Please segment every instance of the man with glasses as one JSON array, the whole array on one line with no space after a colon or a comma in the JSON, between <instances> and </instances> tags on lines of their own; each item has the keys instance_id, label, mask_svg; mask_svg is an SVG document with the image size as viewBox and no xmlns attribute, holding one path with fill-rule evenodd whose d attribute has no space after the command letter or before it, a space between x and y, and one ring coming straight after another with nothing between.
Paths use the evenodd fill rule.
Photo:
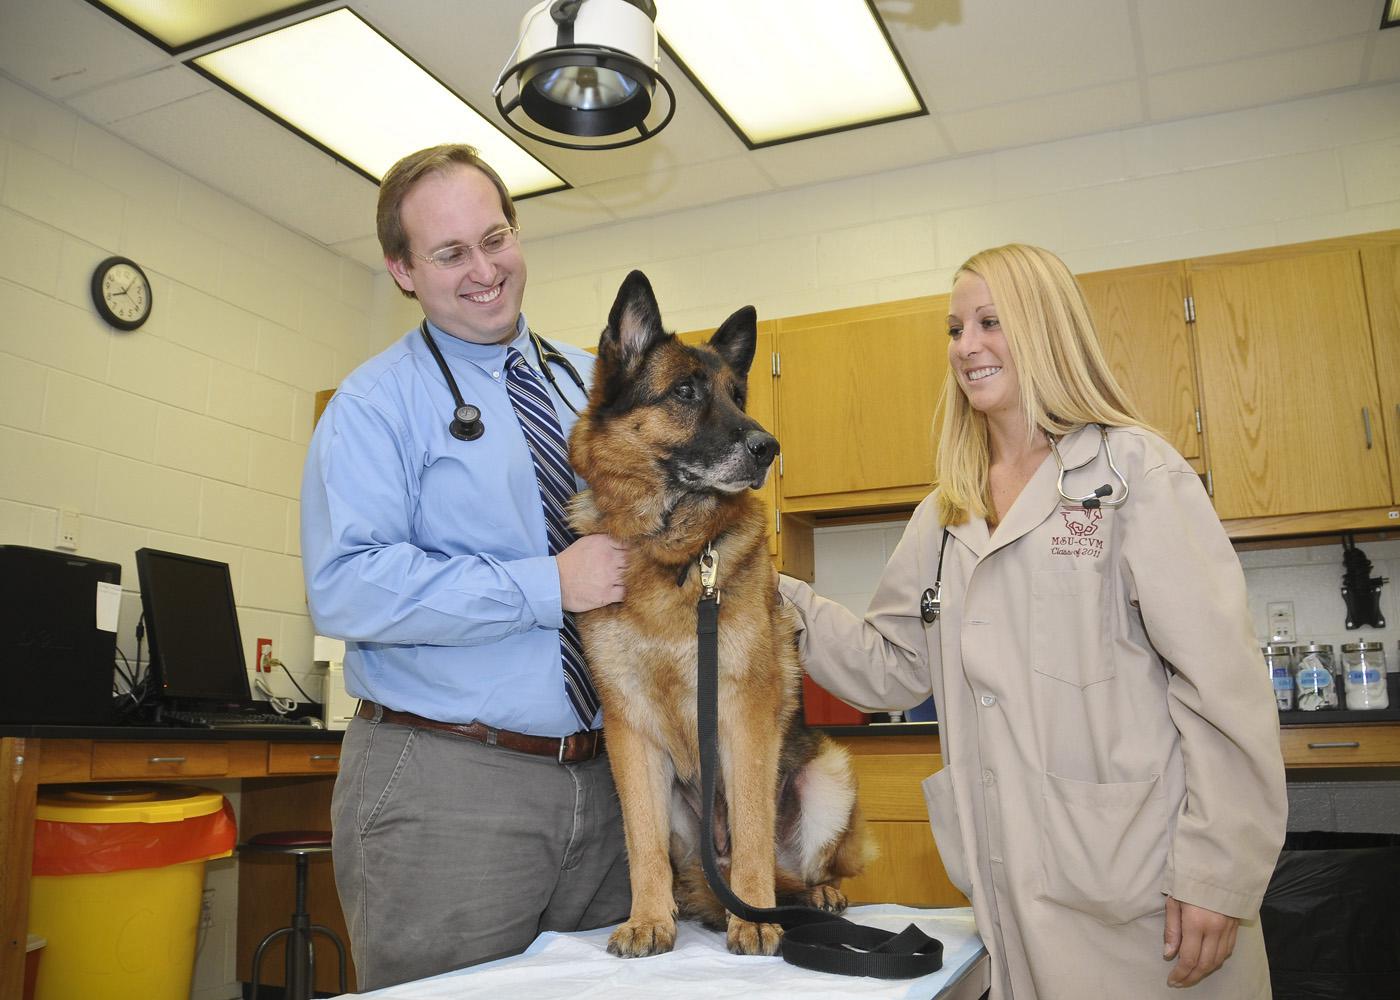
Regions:
<instances>
[{"instance_id":1,"label":"man with glasses","mask_svg":"<svg viewBox=\"0 0 1400 1000\"><path fill-rule=\"evenodd\" d=\"M302 555L310 610L318 632L346 639L345 687L362 702L344 740L332 807L335 872L361 991L413 980L524 949L541 931L586 929L626 919L630 902L620 813L601 739L601 717L570 615L621 600L626 550L604 535L574 538L561 523L563 505L578 486L562 449L585 394L571 379L544 379L545 359L520 310L527 276L515 210L504 183L470 146L448 145L412 153L392 167L381 184L376 226L388 269L404 295L418 300L425 321L345 379L321 417L309 450L301 497ZM567 345L559 351L588 378L592 356Z\"/></svg>"}]
</instances>

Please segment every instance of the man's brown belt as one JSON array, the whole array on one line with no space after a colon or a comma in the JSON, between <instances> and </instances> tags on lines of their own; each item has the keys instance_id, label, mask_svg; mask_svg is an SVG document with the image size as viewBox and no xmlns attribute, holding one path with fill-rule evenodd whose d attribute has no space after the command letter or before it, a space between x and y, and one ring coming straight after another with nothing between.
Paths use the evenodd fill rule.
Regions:
<instances>
[{"instance_id":1,"label":"man's brown belt","mask_svg":"<svg viewBox=\"0 0 1400 1000\"><path fill-rule=\"evenodd\" d=\"M529 735L493 728L477 722L466 724L446 723L405 712L389 709L368 701L362 701L357 712L357 718L443 732L484 744L551 758L560 763L575 763L592 760L604 751L604 739L602 730L582 731L560 738Z\"/></svg>"}]
</instances>

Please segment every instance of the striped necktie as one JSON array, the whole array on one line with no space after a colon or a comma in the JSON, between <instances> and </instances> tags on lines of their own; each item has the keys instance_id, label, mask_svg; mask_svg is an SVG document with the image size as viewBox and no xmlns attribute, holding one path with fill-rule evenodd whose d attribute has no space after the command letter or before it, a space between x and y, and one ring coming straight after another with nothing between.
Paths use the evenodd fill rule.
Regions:
<instances>
[{"instance_id":1,"label":"striped necktie","mask_svg":"<svg viewBox=\"0 0 1400 1000\"><path fill-rule=\"evenodd\" d=\"M559 421L543 384L518 350L510 347L507 356L507 390L532 455L542 508L545 516L549 555L556 555L576 539L566 519L566 505L576 492L574 475L567 459L567 449ZM584 729L590 729L600 703L588 672L582 649L582 643L572 614L565 611L560 636L565 692Z\"/></svg>"}]
</instances>

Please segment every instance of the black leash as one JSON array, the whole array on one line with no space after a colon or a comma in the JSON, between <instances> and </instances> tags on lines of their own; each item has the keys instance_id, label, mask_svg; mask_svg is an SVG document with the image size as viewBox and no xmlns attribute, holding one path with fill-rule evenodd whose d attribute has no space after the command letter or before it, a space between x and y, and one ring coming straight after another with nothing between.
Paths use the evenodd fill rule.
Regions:
<instances>
[{"instance_id":1,"label":"black leash","mask_svg":"<svg viewBox=\"0 0 1400 1000\"><path fill-rule=\"evenodd\" d=\"M779 953L790 964L815 971L887 979L917 978L942 968L943 944L911 924L900 934L862 925L817 908L798 906L754 908L736 896L718 870L713 841L713 818L718 752L718 660L717 639L720 596L716 583L716 556L709 545L700 560L702 595L697 607L698 672L697 681L697 719L702 791L702 866L713 892L722 904L737 917L756 923L777 923L785 929Z\"/></svg>"}]
</instances>

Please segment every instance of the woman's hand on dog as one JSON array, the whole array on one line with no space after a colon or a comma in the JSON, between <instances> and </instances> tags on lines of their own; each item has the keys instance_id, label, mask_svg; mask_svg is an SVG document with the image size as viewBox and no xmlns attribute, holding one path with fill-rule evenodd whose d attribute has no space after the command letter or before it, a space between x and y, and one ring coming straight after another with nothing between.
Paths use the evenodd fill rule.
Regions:
<instances>
[{"instance_id":1,"label":"woman's hand on dog","mask_svg":"<svg viewBox=\"0 0 1400 1000\"><path fill-rule=\"evenodd\" d=\"M556 559L559 574L562 608L568 612L584 612L622 601L624 595L624 575L627 563L628 550L625 545L604 534L584 535L559 553Z\"/></svg>"}]
</instances>

